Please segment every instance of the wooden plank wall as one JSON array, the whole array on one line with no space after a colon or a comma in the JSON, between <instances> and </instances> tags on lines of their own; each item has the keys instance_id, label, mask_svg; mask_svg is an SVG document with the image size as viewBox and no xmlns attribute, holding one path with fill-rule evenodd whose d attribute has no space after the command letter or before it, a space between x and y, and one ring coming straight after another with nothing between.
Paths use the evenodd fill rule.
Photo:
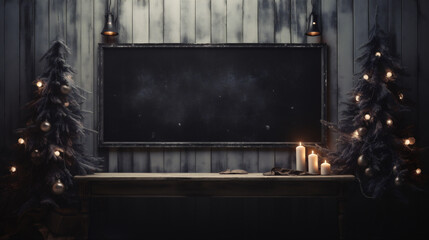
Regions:
<instances>
[{"instance_id":1,"label":"wooden plank wall","mask_svg":"<svg viewBox=\"0 0 429 240\"><path fill-rule=\"evenodd\" d=\"M305 30L309 14L313 8L320 16L324 42L329 45L328 86L328 118L334 122L338 121L347 93L353 85L352 76L360 71L358 63L354 61L361 53L360 46L368 39L368 32L375 20L375 7L377 3L384 14L380 14L378 20L383 29L392 33L396 52L401 58L409 73L403 85L410 89L409 97L416 102L425 100L426 85L422 58L424 54L418 49L425 49L424 38L427 34L419 22L425 21L424 12L417 9L425 1L387 0L366 1L346 0L160 0L111 0L112 12L118 17L119 43L302 43L306 42ZM75 81L89 92L83 108L94 113L86 115L85 126L92 128L97 127L97 44L104 41L101 33L107 1L103 0L86 1L82 0L0 0L1 34L0 42L0 147L8 147L17 140L13 130L24 124L26 113L21 109L31 97L33 87L31 83L42 71L43 63L38 61L54 39L63 38L74 52L69 59L77 71ZM98 152L95 135L91 134L84 140L90 152L106 156L106 171L142 172L215 172L230 168L242 168L252 172L264 172L275 166L294 167L294 149L192 149L109 149ZM420 103L415 114L418 127L425 130L427 114ZM418 137L426 142L429 137L417 129ZM330 147L335 145L335 134L329 133Z\"/></svg>"}]
</instances>

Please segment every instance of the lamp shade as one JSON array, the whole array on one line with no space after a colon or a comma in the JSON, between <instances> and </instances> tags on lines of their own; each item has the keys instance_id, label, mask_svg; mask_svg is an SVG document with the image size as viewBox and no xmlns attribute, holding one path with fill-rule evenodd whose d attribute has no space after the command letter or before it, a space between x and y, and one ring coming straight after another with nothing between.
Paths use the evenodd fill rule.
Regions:
<instances>
[{"instance_id":1,"label":"lamp shade","mask_svg":"<svg viewBox=\"0 0 429 240\"><path fill-rule=\"evenodd\" d=\"M118 35L118 33L115 26L114 21L114 17L112 13L110 12L108 12L105 16L105 22L104 27L101 33L102 35L109 36L114 36Z\"/></svg>"},{"instance_id":2,"label":"lamp shade","mask_svg":"<svg viewBox=\"0 0 429 240\"><path fill-rule=\"evenodd\" d=\"M319 27L318 16L313 11L310 15L308 24L308 28L306 34L306 35L311 36L319 36L321 33Z\"/></svg>"}]
</instances>

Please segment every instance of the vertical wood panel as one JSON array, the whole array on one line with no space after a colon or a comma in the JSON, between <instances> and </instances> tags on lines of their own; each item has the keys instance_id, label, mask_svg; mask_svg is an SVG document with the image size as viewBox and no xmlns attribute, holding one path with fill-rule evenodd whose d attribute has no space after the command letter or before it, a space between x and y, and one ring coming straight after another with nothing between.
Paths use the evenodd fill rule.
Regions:
<instances>
[{"instance_id":1,"label":"vertical wood panel","mask_svg":"<svg viewBox=\"0 0 429 240\"><path fill-rule=\"evenodd\" d=\"M118 172L133 172L133 154L131 149L121 149L118 154Z\"/></svg>"},{"instance_id":2,"label":"vertical wood panel","mask_svg":"<svg viewBox=\"0 0 429 240\"><path fill-rule=\"evenodd\" d=\"M118 14L114 17L117 17L117 25L119 34L118 39L119 37L119 43L132 43L133 37L133 0L118 0L117 4L117 8Z\"/></svg>"},{"instance_id":3,"label":"vertical wood panel","mask_svg":"<svg viewBox=\"0 0 429 240\"><path fill-rule=\"evenodd\" d=\"M35 3L35 33L35 72L36 76L40 75L43 70L43 63L39 61L43 54L48 50L49 38L49 0L36 0Z\"/></svg>"},{"instance_id":4,"label":"vertical wood panel","mask_svg":"<svg viewBox=\"0 0 429 240\"><path fill-rule=\"evenodd\" d=\"M259 150L258 161L258 171L261 172L265 172L269 171L274 167L275 163L275 157L274 150L270 149L261 149Z\"/></svg>"},{"instance_id":5,"label":"vertical wood panel","mask_svg":"<svg viewBox=\"0 0 429 240\"><path fill-rule=\"evenodd\" d=\"M249 172L254 172L252 173L258 172L258 150L254 149L246 149L243 153L243 169Z\"/></svg>"},{"instance_id":6,"label":"vertical wood panel","mask_svg":"<svg viewBox=\"0 0 429 240\"><path fill-rule=\"evenodd\" d=\"M19 80L20 112L20 123L25 122L28 115L25 106L31 98L34 87L32 84L34 76L34 26L34 1L30 0L24 1L20 0L19 27L20 34L19 45Z\"/></svg>"},{"instance_id":7,"label":"vertical wood panel","mask_svg":"<svg viewBox=\"0 0 429 240\"><path fill-rule=\"evenodd\" d=\"M228 0L227 3L227 22L226 24L227 28L227 32L226 34L228 43L241 43L243 40L243 4L242 0Z\"/></svg>"},{"instance_id":8,"label":"vertical wood panel","mask_svg":"<svg viewBox=\"0 0 429 240\"><path fill-rule=\"evenodd\" d=\"M163 13L164 4L162 0L150 0L149 5L149 42L152 43L161 43L163 42L164 24L164 11Z\"/></svg>"},{"instance_id":9,"label":"vertical wood panel","mask_svg":"<svg viewBox=\"0 0 429 240\"><path fill-rule=\"evenodd\" d=\"M281 148L275 150L275 162L274 166L278 167L291 169L292 153L293 152L292 149L288 148L289 149Z\"/></svg>"},{"instance_id":10,"label":"vertical wood panel","mask_svg":"<svg viewBox=\"0 0 429 240\"><path fill-rule=\"evenodd\" d=\"M211 3L211 43L225 43L226 41L226 0L212 0Z\"/></svg>"},{"instance_id":11,"label":"vertical wood panel","mask_svg":"<svg viewBox=\"0 0 429 240\"><path fill-rule=\"evenodd\" d=\"M275 0L275 42L280 43L290 43L291 41L291 5L290 0Z\"/></svg>"},{"instance_id":12,"label":"vertical wood panel","mask_svg":"<svg viewBox=\"0 0 429 240\"><path fill-rule=\"evenodd\" d=\"M329 121L336 123L338 120L338 88L337 90L338 82L338 74L337 69L338 65L338 58L337 25L337 9L336 0L323 0L321 6L322 18L323 40L329 47L328 50L328 60L330 64L328 64L328 92L327 90L328 98L328 117ZM328 136L328 143L332 150L335 148L336 136L332 131Z\"/></svg>"},{"instance_id":13,"label":"vertical wood panel","mask_svg":"<svg viewBox=\"0 0 429 240\"><path fill-rule=\"evenodd\" d=\"M111 172L118 172L118 153L116 149L111 149L113 150L109 151L108 160L108 171Z\"/></svg>"},{"instance_id":14,"label":"vertical wood panel","mask_svg":"<svg viewBox=\"0 0 429 240\"><path fill-rule=\"evenodd\" d=\"M258 42L261 43L273 43L274 41L274 19L275 13L274 4L274 0L259 0L258 5Z\"/></svg>"},{"instance_id":15,"label":"vertical wood panel","mask_svg":"<svg viewBox=\"0 0 429 240\"><path fill-rule=\"evenodd\" d=\"M5 126L7 139L6 144L8 146L12 145L17 139L14 132L20 124L19 119L20 102L19 79L19 39L20 41L19 32L19 1L13 0L5 0L5 28L4 43L5 49L4 53L5 61L4 71L5 77L5 83L4 87L5 91Z\"/></svg>"},{"instance_id":16,"label":"vertical wood panel","mask_svg":"<svg viewBox=\"0 0 429 240\"><path fill-rule=\"evenodd\" d=\"M211 0L196 0L195 6L196 12L196 21L195 19L196 25L196 29L195 34L197 44L198 43L210 43L211 39Z\"/></svg>"},{"instance_id":17,"label":"vertical wood panel","mask_svg":"<svg viewBox=\"0 0 429 240\"><path fill-rule=\"evenodd\" d=\"M353 0L341 0L336 3L338 3L338 71L338 112L342 112L346 109L344 104L341 104L346 101L349 93L353 86L353 66L354 62L353 49Z\"/></svg>"},{"instance_id":18,"label":"vertical wood panel","mask_svg":"<svg viewBox=\"0 0 429 240\"><path fill-rule=\"evenodd\" d=\"M49 9L50 14L49 17L49 38L50 42L59 39L66 41L66 0L50 0Z\"/></svg>"},{"instance_id":19,"label":"vertical wood panel","mask_svg":"<svg viewBox=\"0 0 429 240\"><path fill-rule=\"evenodd\" d=\"M377 21L377 23L380 28L381 29L387 33L388 31L388 22L389 13L388 15L389 5L390 1L386 0L375 0L373 1L369 1L369 29L370 29L374 26L375 22L373 21ZM378 11L378 15L377 13L376 11Z\"/></svg>"},{"instance_id":20,"label":"vertical wood panel","mask_svg":"<svg viewBox=\"0 0 429 240\"><path fill-rule=\"evenodd\" d=\"M257 43L258 41L258 0L245 0L247 1L243 1L243 42L246 43Z\"/></svg>"},{"instance_id":21,"label":"vertical wood panel","mask_svg":"<svg viewBox=\"0 0 429 240\"><path fill-rule=\"evenodd\" d=\"M181 153L179 150L175 149L166 149L164 152L164 172L180 172L181 168Z\"/></svg>"},{"instance_id":22,"label":"vertical wood panel","mask_svg":"<svg viewBox=\"0 0 429 240\"><path fill-rule=\"evenodd\" d=\"M362 47L368 40L368 1L353 1L353 13L354 23L356 23L353 28L354 32L354 74L358 74L361 70L361 66L356 60L362 55L363 51Z\"/></svg>"},{"instance_id":23,"label":"vertical wood panel","mask_svg":"<svg viewBox=\"0 0 429 240\"><path fill-rule=\"evenodd\" d=\"M211 150L209 149L199 149L195 151L196 163L196 172L211 172Z\"/></svg>"},{"instance_id":24,"label":"vertical wood panel","mask_svg":"<svg viewBox=\"0 0 429 240\"><path fill-rule=\"evenodd\" d=\"M305 36L307 17L308 19L307 12L307 1L301 0L291 0L291 37L292 43L304 43L306 39ZM323 17L322 16L322 21L326 21L327 20ZM327 34L322 30L323 31L323 35Z\"/></svg>"},{"instance_id":25,"label":"vertical wood panel","mask_svg":"<svg viewBox=\"0 0 429 240\"><path fill-rule=\"evenodd\" d=\"M180 43L180 8L181 10L180 4L180 0L164 0L164 42L167 43Z\"/></svg>"},{"instance_id":26,"label":"vertical wood panel","mask_svg":"<svg viewBox=\"0 0 429 240\"><path fill-rule=\"evenodd\" d=\"M409 99L416 103L418 99L418 94L414 94L419 92L418 87L418 81L414 81L418 78L418 48L417 50L418 42L417 40L418 38L417 28L418 24L418 8L417 1L403 1L402 8L402 23L404 27L402 31L402 61L403 65L407 72L407 75L402 78L404 79L398 83L402 86L408 90L403 94ZM414 111L412 120L416 120L417 116L416 112Z\"/></svg>"},{"instance_id":27,"label":"vertical wood panel","mask_svg":"<svg viewBox=\"0 0 429 240\"><path fill-rule=\"evenodd\" d=\"M211 172L218 172L223 171L227 169L227 151L223 149L213 149L211 155Z\"/></svg>"},{"instance_id":28,"label":"vertical wood panel","mask_svg":"<svg viewBox=\"0 0 429 240\"><path fill-rule=\"evenodd\" d=\"M149 153L150 161L150 172L164 172L164 151L161 149L151 149Z\"/></svg>"},{"instance_id":29,"label":"vertical wood panel","mask_svg":"<svg viewBox=\"0 0 429 240\"><path fill-rule=\"evenodd\" d=\"M95 97L93 91L94 75L94 26L93 22L94 14L93 2L80 0L79 8L75 11L80 12L81 20L75 23L80 30L80 36L79 40L80 44L79 49L75 49L75 55L78 55L80 59L80 66L74 66L78 71L77 75L80 75L80 87L91 93L85 94L86 100L82 105L82 109L92 111L90 114L86 114L83 123L85 127L93 129L94 127L94 113L95 115L93 100ZM86 150L91 154L95 152L95 133L90 133L84 139L84 145L86 146Z\"/></svg>"},{"instance_id":30,"label":"vertical wood panel","mask_svg":"<svg viewBox=\"0 0 429 240\"><path fill-rule=\"evenodd\" d=\"M137 149L133 151L133 171L136 172L148 172L150 171L149 152L144 149Z\"/></svg>"},{"instance_id":31,"label":"vertical wood panel","mask_svg":"<svg viewBox=\"0 0 429 240\"><path fill-rule=\"evenodd\" d=\"M180 38L182 43L195 43L196 39L196 0L181 0L180 7Z\"/></svg>"},{"instance_id":32,"label":"vertical wood panel","mask_svg":"<svg viewBox=\"0 0 429 240\"><path fill-rule=\"evenodd\" d=\"M1 37L0 38L0 132L4 134L0 134L0 149L6 148L5 144L7 133L6 135L5 120L5 65L5 41L4 37L5 31L5 5L4 0L0 0L0 33L2 33Z\"/></svg>"},{"instance_id":33,"label":"vertical wood panel","mask_svg":"<svg viewBox=\"0 0 429 240\"><path fill-rule=\"evenodd\" d=\"M81 87L81 58L80 49L82 32L81 31L81 6L82 0L67 0L66 5L67 12L66 25L66 37L68 46L71 50L71 54L68 58L69 64L75 69L76 73L73 77L74 83ZM86 35L89 32L85 32Z\"/></svg>"},{"instance_id":34,"label":"vertical wood panel","mask_svg":"<svg viewBox=\"0 0 429 240\"><path fill-rule=\"evenodd\" d=\"M147 43L149 40L149 0L133 0L133 24L132 22L133 43Z\"/></svg>"},{"instance_id":35,"label":"vertical wood panel","mask_svg":"<svg viewBox=\"0 0 429 240\"><path fill-rule=\"evenodd\" d=\"M390 0L389 5L389 18L388 16L389 22L389 33L393 35L391 39L392 41L392 51L394 48L395 54L399 57L401 57L402 53L402 4L401 0Z\"/></svg>"},{"instance_id":36,"label":"vertical wood panel","mask_svg":"<svg viewBox=\"0 0 429 240\"><path fill-rule=\"evenodd\" d=\"M180 154L180 172L196 172L196 154L195 149L183 149Z\"/></svg>"},{"instance_id":37,"label":"vertical wood panel","mask_svg":"<svg viewBox=\"0 0 429 240\"><path fill-rule=\"evenodd\" d=\"M429 31L427 26L429 26L429 1L420 0L418 3L421 10L418 15L418 65L419 69L418 80L419 91L418 92L419 99L418 100L419 104L418 105L419 117L418 121L419 133L418 138L420 141L417 145L421 147L424 146L429 146L429 124L429 111L427 111L427 104L424 104L429 102L429 94L426 93L429 89L429 61L426 60L429 53L429 47L427 41L429 38ZM420 154L420 163L419 167L422 167L422 169L429 169L429 161L425 160L429 158L429 151Z\"/></svg>"},{"instance_id":38,"label":"vertical wood panel","mask_svg":"<svg viewBox=\"0 0 429 240\"><path fill-rule=\"evenodd\" d=\"M227 168L232 169L243 169L243 149L239 148L240 149L230 149L228 150L226 155L227 161Z\"/></svg>"}]
</instances>

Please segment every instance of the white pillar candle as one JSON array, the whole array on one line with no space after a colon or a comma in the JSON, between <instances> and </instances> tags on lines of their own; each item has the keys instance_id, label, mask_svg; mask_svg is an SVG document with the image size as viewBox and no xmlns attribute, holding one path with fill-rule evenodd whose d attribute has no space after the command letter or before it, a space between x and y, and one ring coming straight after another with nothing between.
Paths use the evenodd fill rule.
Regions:
<instances>
[{"instance_id":1,"label":"white pillar candle","mask_svg":"<svg viewBox=\"0 0 429 240\"><path fill-rule=\"evenodd\" d=\"M308 154L308 164L309 172L315 174L319 173L318 168L318 157L316 153L315 155L313 150L312 152L309 156Z\"/></svg>"},{"instance_id":2,"label":"white pillar candle","mask_svg":"<svg viewBox=\"0 0 429 240\"><path fill-rule=\"evenodd\" d=\"M305 151L305 147L303 146L302 145L300 141L300 145L296 147L296 170L302 171L306 171L306 166Z\"/></svg>"},{"instance_id":3,"label":"white pillar candle","mask_svg":"<svg viewBox=\"0 0 429 240\"><path fill-rule=\"evenodd\" d=\"M331 166L325 159L325 162L321 164L321 175L330 175L331 173Z\"/></svg>"}]
</instances>

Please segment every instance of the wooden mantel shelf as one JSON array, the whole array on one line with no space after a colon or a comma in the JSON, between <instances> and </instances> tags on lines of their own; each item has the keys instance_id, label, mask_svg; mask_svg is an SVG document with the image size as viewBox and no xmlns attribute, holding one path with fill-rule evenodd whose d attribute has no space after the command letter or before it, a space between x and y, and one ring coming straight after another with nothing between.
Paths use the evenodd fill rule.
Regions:
<instances>
[{"instance_id":1,"label":"wooden mantel shelf","mask_svg":"<svg viewBox=\"0 0 429 240\"><path fill-rule=\"evenodd\" d=\"M328 175L324 176L318 175L296 176L265 176L261 173L237 174L201 173L95 173L97 174L82 176L74 176L79 183L82 196L91 197L114 196L118 197L143 196L212 196L228 197L251 196L257 197L290 196L312 197L319 196L334 197L340 195L342 185L355 179L353 175Z\"/></svg>"},{"instance_id":2,"label":"wooden mantel shelf","mask_svg":"<svg viewBox=\"0 0 429 240\"><path fill-rule=\"evenodd\" d=\"M329 197L338 199L338 223L339 239L343 239L344 189L356 178L352 175L329 175L325 176L317 175L295 176L265 176L261 173L237 174L202 173L95 173L97 174L82 176L75 176L75 179L78 183L82 205L81 212L83 217L84 231L84 239L87 237L89 222L88 216L90 212L89 203L92 198L103 197L196 197L200 196L211 197Z\"/></svg>"},{"instance_id":3,"label":"wooden mantel shelf","mask_svg":"<svg viewBox=\"0 0 429 240\"><path fill-rule=\"evenodd\" d=\"M103 173L96 173L91 175L79 176L75 176L76 181L124 181L133 180L137 181L166 180L196 181L222 181L226 180L241 181L253 180L262 181L352 181L356 178L352 175L315 175L293 176L265 176L261 173L235 174L204 173L118 173L107 172Z\"/></svg>"}]
</instances>

